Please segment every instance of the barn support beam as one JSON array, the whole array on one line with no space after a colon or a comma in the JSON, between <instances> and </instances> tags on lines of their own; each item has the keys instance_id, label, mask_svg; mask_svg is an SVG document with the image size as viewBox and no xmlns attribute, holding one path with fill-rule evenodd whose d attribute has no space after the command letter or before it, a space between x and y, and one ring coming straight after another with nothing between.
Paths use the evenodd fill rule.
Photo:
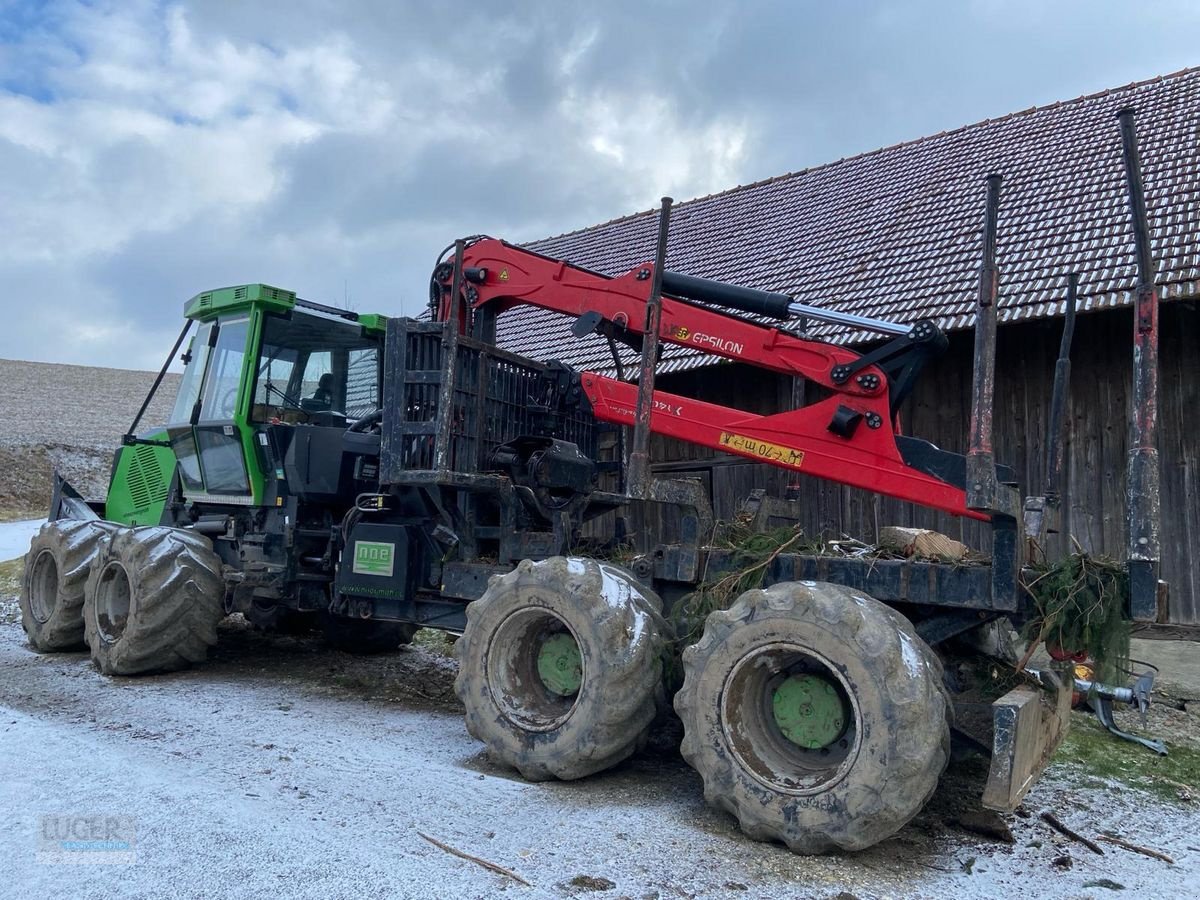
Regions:
<instances>
[{"instance_id":1,"label":"barn support beam","mask_svg":"<svg viewBox=\"0 0 1200 900\"><path fill-rule=\"evenodd\" d=\"M1156 621L1160 619L1159 586L1160 549L1160 464L1158 450L1158 303L1156 267L1153 259L1135 123L1135 110L1127 107L1118 112L1136 252L1138 277L1135 301L1132 406L1127 488L1129 516L1128 562L1130 579L1131 615L1136 621Z\"/></svg>"},{"instance_id":2,"label":"barn support beam","mask_svg":"<svg viewBox=\"0 0 1200 900\"><path fill-rule=\"evenodd\" d=\"M627 468L628 472L626 489L633 498L646 499L650 486L651 477L649 451L656 371L660 345L660 320L662 309L662 281L666 255L672 198L662 197L656 253L643 330L636 413Z\"/></svg>"}]
</instances>

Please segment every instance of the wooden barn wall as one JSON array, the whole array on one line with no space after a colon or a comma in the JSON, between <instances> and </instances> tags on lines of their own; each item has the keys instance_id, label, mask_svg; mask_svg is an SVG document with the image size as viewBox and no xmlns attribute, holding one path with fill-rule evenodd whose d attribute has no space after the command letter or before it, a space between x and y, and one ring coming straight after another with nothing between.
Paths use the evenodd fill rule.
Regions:
<instances>
[{"instance_id":1,"label":"wooden barn wall","mask_svg":"<svg viewBox=\"0 0 1200 900\"><path fill-rule=\"evenodd\" d=\"M1127 460L1132 346L1132 313L1127 309L1079 316L1073 350L1066 497L1071 533L1087 551L1124 558L1126 539L1125 477ZM1162 467L1162 577L1171 584L1171 621L1181 624L1200 624L1200 436L1200 426L1193 417L1200 415L1200 312L1195 301L1173 301L1161 307L1161 368L1160 447ZM730 518L753 488L764 488L781 497L789 482L797 482L806 513L803 525L808 533L876 540L880 526L895 524L935 528L986 552L989 545L986 526L872 494L658 437L652 447L656 473L700 477L711 491L717 517ZM994 422L997 459L1014 467L1024 494L1042 491L1046 424L1054 367L1061 331L1061 320L1003 325L999 334ZM950 350L927 370L903 412L905 431L956 452L966 452L973 336L967 332L952 335ZM765 414L783 408L791 396L790 380L742 365L720 365L694 371L660 375L659 388ZM672 535L675 523L661 517L647 529ZM1049 551L1056 555L1067 548L1065 535L1053 539Z\"/></svg>"}]
</instances>

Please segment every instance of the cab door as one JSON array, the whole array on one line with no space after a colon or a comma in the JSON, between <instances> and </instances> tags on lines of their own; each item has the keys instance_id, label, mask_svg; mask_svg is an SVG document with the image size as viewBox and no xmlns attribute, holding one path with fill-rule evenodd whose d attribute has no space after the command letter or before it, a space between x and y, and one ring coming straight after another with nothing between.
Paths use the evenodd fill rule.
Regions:
<instances>
[{"instance_id":1,"label":"cab door","mask_svg":"<svg viewBox=\"0 0 1200 900\"><path fill-rule=\"evenodd\" d=\"M248 394L244 387L253 328L250 316L242 316L204 325L197 336L193 356L168 429L169 438L180 464L180 475L186 497L242 504L254 503L241 424L246 421Z\"/></svg>"}]
</instances>

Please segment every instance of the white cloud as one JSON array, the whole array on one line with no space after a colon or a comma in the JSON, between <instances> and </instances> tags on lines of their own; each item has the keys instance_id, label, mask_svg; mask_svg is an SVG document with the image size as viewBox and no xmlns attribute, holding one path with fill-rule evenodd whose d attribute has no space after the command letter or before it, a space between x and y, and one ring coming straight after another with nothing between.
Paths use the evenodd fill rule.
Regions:
<instances>
[{"instance_id":1,"label":"white cloud","mask_svg":"<svg viewBox=\"0 0 1200 900\"><path fill-rule=\"evenodd\" d=\"M231 36L211 24L199 31L187 6L136 2L108 5L66 2L36 34L26 35L21 59L46 94L0 90L0 149L6 200L0 209L0 276L28 282L39 265L46 279L71 290L57 297L60 323L38 316L0 334L0 355L154 367L181 300L217 282L269 280L327 300L343 298L348 286L374 288L374 296L355 293L361 305L413 313L420 307L428 258L458 234L487 229L522 240L573 227L649 205L666 190L681 196L717 190L733 178L745 155L745 122L727 117L685 125L668 96L575 82L601 31L595 22L564 29L563 46L538 45L519 17L496 21L487 32L491 54L460 41L433 48L415 34L398 34L393 53L381 53L374 35L312 25L281 44ZM550 47L551 94L539 105L507 79L512 68L534 61ZM534 211L532 200L512 206L521 188L488 191L487 175L527 180L536 197L589 190L589 202L575 209L556 202ZM461 160L439 189L437 169L450 149ZM299 150L318 173L298 182ZM396 199L381 213L379 197ZM411 301L397 309L397 294Z\"/></svg>"},{"instance_id":2,"label":"white cloud","mask_svg":"<svg viewBox=\"0 0 1200 900\"><path fill-rule=\"evenodd\" d=\"M580 141L604 161L619 167L621 192L632 210L645 207L647 198L667 193L682 199L718 191L734 185L745 163L751 129L745 117L719 116L699 127L686 125L669 98L657 95L631 95L607 91L570 91L559 106L564 120L578 132Z\"/></svg>"},{"instance_id":3,"label":"white cloud","mask_svg":"<svg viewBox=\"0 0 1200 900\"><path fill-rule=\"evenodd\" d=\"M346 37L334 35L278 52L263 45L197 41L182 7L159 8L156 4L122 4L108 10L79 4L66 7L59 32L41 38L78 48L73 63L40 73L53 98L47 101L0 89L0 156L3 160L3 202L0 206L0 266L53 265L57 279L119 250L136 236L188 227L237 231L239 219L251 216L276 194L288 175L278 163L282 152L330 132L355 133L367 139L388 126L393 108L387 85L364 74ZM139 316L103 300L106 290L85 287L89 299L63 297L60 302L73 309L68 326L44 336L41 347L26 334L0 347L2 355L35 355L74 360L147 364L147 357L130 357L127 347L137 344Z\"/></svg>"},{"instance_id":4,"label":"white cloud","mask_svg":"<svg viewBox=\"0 0 1200 900\"><path fill-rule=\"evenodd\" d=\"M994 56L1017 61L1001 70L979 66L969 36L989 17L988 8L920 9L883 23L838 7L747 4L736 12L705 0L661 4L614 0L602 6L523 0L503 6L388 0L258 0L183 0L50 0L43 6L0 2L0 356L155 367L176 331L182 300L214 285L264 280L331 302L350 293L359 309L417 313L433 255L457 236L480 232L527 241L651 207L665 193L680 200L1025 106L1058 99L1154 71L1111 73L1114 47L1163 72L1194 55L1185 29L1165 23L1134 48L1114 16L1111 38L1090 29L1071 52L1014 53L1020 20L995 33ZM1038 27L1038 34L1072 34L1069 11Z\"/></svg>"},{"instance_id":5,"label":"white cloud","mask_svg":"<svg viewBox=\"0 0 1200 900\"><path fill-rule=\"evenodd\" d=\"M605 217L644 207L667 189L685 196L720 188L733 176L745 153L745 123L724 118L688 128L663 96L574 84L572 76L597 43L600 27L595 22L570 30L548 64L558 80L548 105L534 106L504 81L509 70L538 52L519 18L496 22L489 35L501 53L467 53L425 45L417 35L399 35L394 56L364 49L363 37L317 24L280 45L195 28L187 6L145 2L94 5L71 1L57 6L40 29L27 33L14 64L38 90L0 90L0 154L5 201L0 208L0 278L7 267L14 282L37 267L72 292L57 299L68 327L30 319L0 335L0 355L152 366L161 352L144 335L168 331L164 311L209 284L186 283L161 270L161 256L180 257L193 245L225 277L284 281L306 293L327 296L348 283L414 282L398 292L420 298L426 258L458 232L500 227L526 238L587 223L588 211L554 206L531 215L492 204L473 208L448 198L446 207L411 214L403 197L365 232L361 213L390 182L413 183L425 194L438 176L415 168L438 164L436 146L479 158L479 170L524 171L535 191L580 190L576 183L611 183L593 204ZM322 139L336 137L364 150L379 166L332 158L325 165L346 182L346 192L305 216L292 215L313 199L291 193L298 148L313 146L318 160L326 151ZM418 259L400 274L348 271L356 262L379 266L393 240L394 256ZM159 271L161 290L180 291L168 301L139 282ZM129 258L132 247L154 247L159 258ZM117 267L128 286L93 273ZM447 198L463 197L463 186L446 183ZM411 248L415 234L429 247ZM317 274L317 284L294 284Z\"/></svg>"},{"instance_id":6,"label":"white cloud","mask_svg":"<svg viewBox=\"0 0 1200 900\"><path fill-rule=\"evenodd\" d=\"M153 8L123 7L111 15L83 6L74 8L64 37L77 42L83 59L76 67L46 73L63 100L46 104L21 95L0 94L0 139L25 150L6 177L10 199L0 216L5 232L16 237L0 247L0 259L43 258L61 263L115 249L136 233L173 227L204 215L252 208L268 199L280 184L276 159L282 150L334 129L371 133L385 124L391 108L384 86L363 76L343 37L277 54L261 46L197 45L181 8L170 8L160 23Z\"/></svg>"}]
</instances>

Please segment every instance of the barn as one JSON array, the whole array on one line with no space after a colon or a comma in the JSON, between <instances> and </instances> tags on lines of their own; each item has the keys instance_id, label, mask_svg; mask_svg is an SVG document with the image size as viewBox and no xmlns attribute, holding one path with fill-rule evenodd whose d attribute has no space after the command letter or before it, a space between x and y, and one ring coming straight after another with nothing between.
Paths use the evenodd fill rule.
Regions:
<instances>
[{"instance_id":1,"label":"barn","mask_svg":"<svg viewBox=\"0 0 1200 900\"><path fill-rule=\"evenodd\" d=\"M1162 578L1170 584L1171 622L1200 625L1200 452L1200 428L1188 418L1200 405L1200 67L1079 98L1023 111L675 205L666 266L674 271L790 294L802 303L904 322L931 318L950 334L950 349L926 371L902 414L906 432L965 453L971 384L973 307L977 292L986 174L1004 176L999 223L1000 300L995 417L997 458L1015 468L1025 494L1041 493L1048 408L1070 273L1079 274L1078 320L1073 350L1063 502L1071 540L1093 553L1123 558L1127 539L1125 484L1130 424L1135 256L1116 112L1130 106L1136 113L1160 298L1160 449L1162 469ZM717 516L730 517L752 488L800 496L807 532L875 539L881 526L897 524L936 528L980 549L989 546L978 525L890 499L657 437L652 449L656 473L700 478L711 490ZM805 385L799 380L671 346L660 363L658 388L756 412L773 412L803 404ZM532 243L530 248L606 274L619 275L654 256L657 209ZM596 338L577 339L563 318L524 307L500 318L499 343L517 353L611 373L616 367L609 345ZM806 330L814 338L866 349L879 336L824 324ZM1064 534L1048 549L1052 554L1068 548ZM630 350L622 363L637 371Z\"/></svg>"}]
</instances>

